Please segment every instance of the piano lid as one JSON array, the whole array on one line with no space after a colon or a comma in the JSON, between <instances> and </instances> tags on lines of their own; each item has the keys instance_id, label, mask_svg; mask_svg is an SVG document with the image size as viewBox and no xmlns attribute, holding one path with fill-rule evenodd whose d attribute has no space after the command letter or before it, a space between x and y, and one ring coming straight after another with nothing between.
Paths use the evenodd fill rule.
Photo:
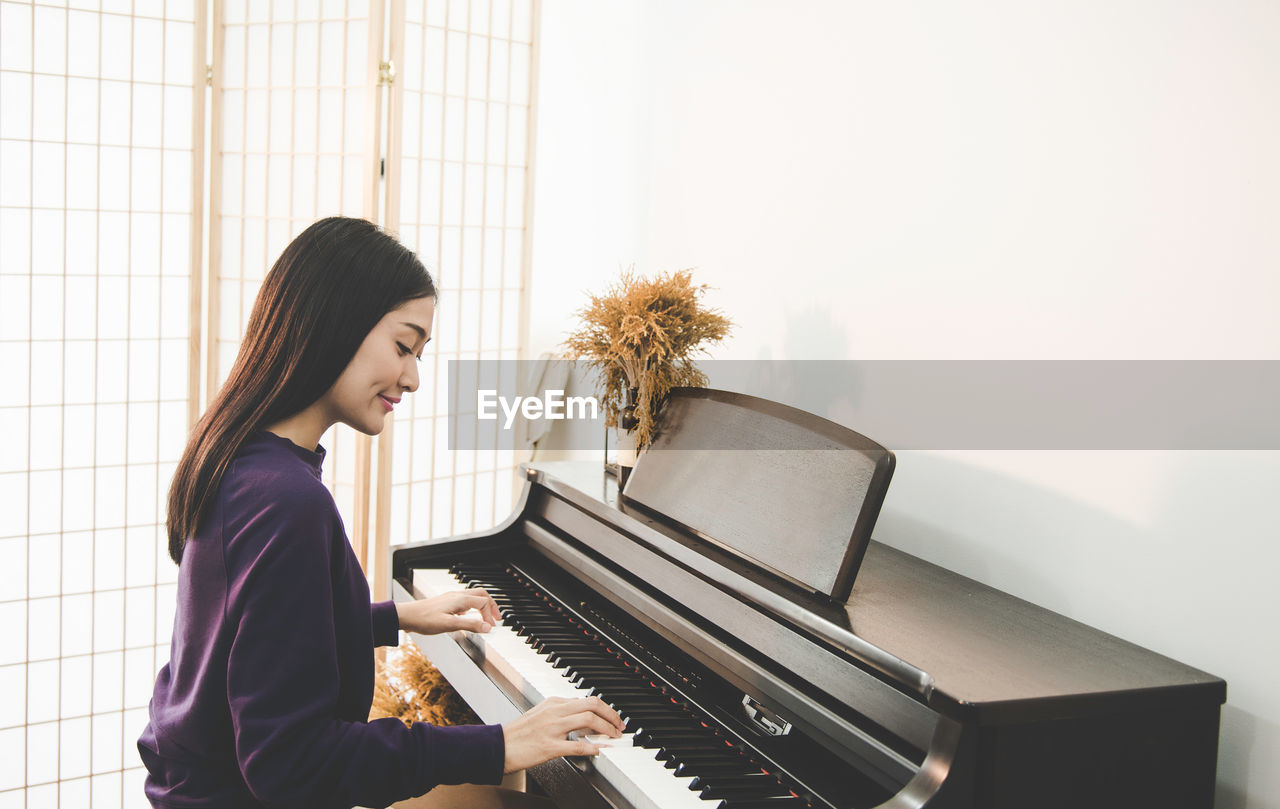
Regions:
<instances>
[{"instance_id":1,"label":"piano lid","mask_svg":"<svg viewBox=\"0 0 1280 809\"><path fill-rule=\"evenodd\" d=\"M639 457L621 499L672 520L701 539L793 584L839 602L847 600L895 467L893 452L859 433L804 411L747 395L711 389L677 388L670 393L659 415L653 446Z\"/></svg>"}]
</instances>

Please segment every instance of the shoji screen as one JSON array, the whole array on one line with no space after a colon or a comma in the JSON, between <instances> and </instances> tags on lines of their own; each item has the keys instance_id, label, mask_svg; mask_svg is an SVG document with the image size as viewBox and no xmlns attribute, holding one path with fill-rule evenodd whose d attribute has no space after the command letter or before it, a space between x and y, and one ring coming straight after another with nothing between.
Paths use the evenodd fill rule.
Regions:
<instances>
[{"instance_id":1,"label":"shoji screen","mask_svg":"<svg viewBox=\"0 0 1280 809\"><path fill-rule=\"evenodd\" d=\"M442 290L435 321L435 337L423 359L423 391L395 426L389 529L389 542L420 541L490 527L507 514L512 503L514 460L510 451L449 451L448 414L458 408L474 410L475 404L448 400L448 361L518 360L520 353L528 234L538 7L533 0L479 0L475 2L404 0L402 25L393 17L392 55L400 68L392 104L391 154L397 168L390 199L400 236L430 265Z\"/></svg>"},{"instance_id":2,"label":"shoji screen","mask_svg":"<svg viewBox=\"0 0 1280 809\"><path fill-rule=\"evenodd\" d=\"M175 568L166 556L162 525L163 497L185 437L190 399L192 330L192 236L198 246L202 114L205 80L198 8L174 0L41 3L0 1L0 421L0 808L141 805L141 766L133 743L144 724L154 673L167 657Z\"/></svg>"},{"instance_id":3,"label":"shoji screen","mask_svg":"<svg viewBox=\"0 0 1280 809\"><path fill-rule=\"evenodd\" d=\"M378 178L366 175L366 155L376 148L377 119L368 106L378 89L369 79L377 76L381 6L374 5L371 29L370 4L364 0L217 0L213 5L214 28L210 250L211 278L208 317L211 338L207 391L215 391L230 370L262 278L288 242L316 219L332 215L376 218L371 202ZM364 538L355 525L358 498L367 482L358 462L358 436L340 425L321 439L328 452L324 473L352 537Z\"/></svg>"},{"instance_id":4,"label":"shoji screen","mask_svg":"<svg viewBox=\"0 0 1280 809\"><path fill-rule=\"evenodd\" d=\"M166 556L163 499L190 422L228 371L261 278L285 244L314 219L338 213L380 220L420 252L443 288L435 338L415 408L373 457L388 470L369 489L370 452L346 427L326 437L329 480L350 527L371 499L389 514L395 481L395 520L377 519L380 544L481 528L508 510L511 458L445 450L446 359L517 357L525 284L537 4L531 0L408 3L358 0L71 0L67 3L0 1L0 467L0 807L142 805L141 770L135 749L156 671L167 660L176 569ZM209 170L205 166L205 93L209 93Z\"/></svg>"}]
</instances>

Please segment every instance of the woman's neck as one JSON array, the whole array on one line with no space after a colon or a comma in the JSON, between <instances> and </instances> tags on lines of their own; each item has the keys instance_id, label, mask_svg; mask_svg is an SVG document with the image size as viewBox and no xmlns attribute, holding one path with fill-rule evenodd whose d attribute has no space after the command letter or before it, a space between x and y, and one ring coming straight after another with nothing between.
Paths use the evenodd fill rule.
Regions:
<instances>
[{"instance_id":1,"label":"woman's neck","mask_svg":"<svg viewBox=\"0 0 1280 809\"><path fill-rule=\"evenodd\" d=\"M276 435L289 440L300 447L313 452L319 444L321 436L334 422L323 415L316 406L312 405L303 411L264 427L264 429Z\"/></svg>"}]
</instances>

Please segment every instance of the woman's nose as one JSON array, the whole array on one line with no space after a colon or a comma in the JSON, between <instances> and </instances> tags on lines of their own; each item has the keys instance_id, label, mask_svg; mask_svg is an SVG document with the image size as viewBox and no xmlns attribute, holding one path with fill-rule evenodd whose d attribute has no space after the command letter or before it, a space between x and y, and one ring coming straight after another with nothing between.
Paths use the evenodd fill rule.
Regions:
<instances>
[{"instance_id":1,"label":"woman's nose","mask_svg":"<svg viewBox=\"0 0 1280 809\"><path fill-rule=\"evenodd\" d=\"M403 373L400 382L402 389L408 392L412 392L416 391L419 385L419 376L416 358L410 357L406 369Z\"/></svg>"}]
</instances>

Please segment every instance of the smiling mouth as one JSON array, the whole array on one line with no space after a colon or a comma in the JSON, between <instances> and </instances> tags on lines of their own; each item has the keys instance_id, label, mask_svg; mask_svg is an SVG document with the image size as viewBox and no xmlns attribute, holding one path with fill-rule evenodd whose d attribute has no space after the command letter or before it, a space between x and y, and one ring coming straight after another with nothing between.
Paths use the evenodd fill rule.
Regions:
<instances>
[{"instance_id":1,"label":"smiling mouth","mask_svg":"<svg viewBox=\"0 0 1280 809\"><path fill-rule=\"evenodd\" d=\"M394 405L398 403L399 399L391 399L383 395L379 394L377 398L381 399L387 411L390 412L394 409Z\"/></svg>"}]
</instances>

